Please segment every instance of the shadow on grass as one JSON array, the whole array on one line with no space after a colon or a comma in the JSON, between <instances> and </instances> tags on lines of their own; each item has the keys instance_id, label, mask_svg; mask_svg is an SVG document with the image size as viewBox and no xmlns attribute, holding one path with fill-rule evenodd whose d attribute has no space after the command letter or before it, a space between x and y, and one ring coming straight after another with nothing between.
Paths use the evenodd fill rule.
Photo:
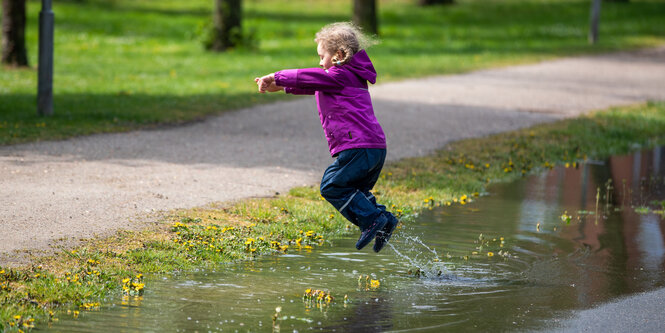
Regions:
<instances>
[{"instance_id":1,"label":"shadow on grass","mask_svg":"<svg viewBox=\"0 0 665 333\"><path fill-rule=\"evenodd\" d=\"M492 2L472 3L450 7L428 7L408 6L384 9L379 11L381 38L406 40L412 43L419 40L437 45L436 40L446 35L455 39L480 41L500 41L494 46L488 45L490 50L494 51L503 44L514 50L510 45L521 42L530 42L534 38L575 38L586 44L589 9L588 3L584 1L529 3L514 3ZM124 4L120 5L105 2L91 1L82 5L105 14L69 16L57 26L60 30L81 31L103 31L105 35L165 38L181 37L183 31L195 32L196 24L189 27L183 24L188 20L204 20L211 16L210 10L202 8L186 9L175 9L155 8ZM659 23L665 15L665 6L655 2L637 2L629 5L618 3L604 4L601 37L608 36L615 37L647 32L659 35L665 34L665 27ZM351 20L350 16L320 12L279 12L268 9L253 8L245 10L245 19L249 22L258 19L262 23L256 26L259 33L258 38L288 38L302 34L303 24L312 24L318 27L332 22ZM123 18L127 15L151 14L164 17L164 21L157 18L148 18L153 24L142 24L140 29L126 27ZM168 22L170 17L183 18L184 15L190 18L163 27L163 22ZM313 28L311 35L319 28ZM439 49L446 46L439 44Z\"/></svg>"},{"instance_id":2,"label":"shadow on grass","mask_svg":"<svg viewBox=\"0 0 665 333\"><path fill-rule=\"evenodd\" d=\"M121 132L133 130L185 124L205 119L206 117L249 106L274 101L280 97L253 93L188 95L184 96L132 94L60 94L54 96L54 115L50 117L37 116L35 95L27 94L3 95L3 102L0 106L0 145L18 144L31 141L56 140L97 133Z\"/></svg>"}]
</instances>

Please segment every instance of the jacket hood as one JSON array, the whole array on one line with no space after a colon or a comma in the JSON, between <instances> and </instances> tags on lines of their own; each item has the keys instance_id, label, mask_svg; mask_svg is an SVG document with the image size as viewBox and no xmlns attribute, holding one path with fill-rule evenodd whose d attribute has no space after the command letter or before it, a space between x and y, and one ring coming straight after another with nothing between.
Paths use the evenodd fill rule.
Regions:
<instances>
[{"instance_id":1,"label":"jacket hood","mask_svg":"<svg viewBox=\"0 0 665 333\"><path fill-rule=\"evenodd\" d=\"M377 75L372 63L365 50L361 50L353 55L349 61L349 62L344 65L346 68L358 76L368 81L372 84L375 84Z\"/></svg>"}]
</instances>

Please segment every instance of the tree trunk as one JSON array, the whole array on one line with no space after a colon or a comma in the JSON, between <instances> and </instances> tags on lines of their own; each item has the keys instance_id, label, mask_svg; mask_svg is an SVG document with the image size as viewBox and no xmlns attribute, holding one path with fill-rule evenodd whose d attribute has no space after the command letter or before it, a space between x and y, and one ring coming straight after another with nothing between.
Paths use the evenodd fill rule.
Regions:
<instances>
[{"instance_id":1,"label":"tree trunk","mask_svg":"<svg viewBox=\"0 0 665 333\"><path fill-rule=\"evenodd\" d=\"M25 41L26 13L26 0L2 0L3 17L2 18L2 50L1 63L14 66L28 66L27 51Z\"/></svg>"},{"instance_id":2,"label":"tree trunk","mask_svg":"<svg viewBox=\"0 0 665 333\"><path fill-rule=\"evenodd\" d=\"M439 5L443 5L452 4L456 1L452 0L420 0L419 2L421 6Z\"/></svg>"},{"instance_id":3,"label":"tree trunk","mask_svg":"<svg viewBox=\"0 0 665 333\"><path fill-rule=\"evenodd\" d=\"M215 0L215 9L213 15L214 28L211 49L215 51L223 51L238 45L242 40L242 30L241 26L242 18L242 11L241 0Z\"/></svg>"},{"instance_id":4,"label":"tree trunk","mask_svg":"<svg viewBox=\"0 0 665 333\"><path fill-rule=\"evenodd\" d=\"M353 23L363 29L363 31L371 35L378 35L378 31L377 8L376 0L354 0L353 13Z\"/></svg>"}]
</instances>

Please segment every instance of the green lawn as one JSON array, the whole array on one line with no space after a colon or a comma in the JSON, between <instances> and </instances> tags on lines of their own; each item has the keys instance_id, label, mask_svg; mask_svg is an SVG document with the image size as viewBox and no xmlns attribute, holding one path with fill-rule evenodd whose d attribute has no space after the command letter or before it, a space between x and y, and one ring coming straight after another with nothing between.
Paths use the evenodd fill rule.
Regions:
<instances>
[{"instance_id":1,"label":"green lawn","mask_svg":"<svg viewBox=\"0 0 665 333\"><path fill-rule=\"evenodd\" d=\"M191 121L232 109L275 100L275 95L268 97L255 93L254 76L282 69L318 65L313 35L322 25L335 21L349 20L352 0L244 0L244 31L250 32L257 47L217 54L203 51L199 32L210 20L213 0L80 0L56 1L53 8L56 16L54 86L55 116L46 119L36 116L37 19L41 1L31 0L28 4L27 38L31 69L1 68L0 73L0 145L40 140L57 139L93 133L118 131ZM380 1L380 44L369 50L379 74L379 82L413 77L469 71L475 69L542 60L560 56L653 46L665 43L665 5L660 1L632 0L630 4L603 3L599 46L589 46L586 39L589 11L589 0L459 0L457 5L426 9L415 6L415 0Z\"/></svg>"}]
</instances>

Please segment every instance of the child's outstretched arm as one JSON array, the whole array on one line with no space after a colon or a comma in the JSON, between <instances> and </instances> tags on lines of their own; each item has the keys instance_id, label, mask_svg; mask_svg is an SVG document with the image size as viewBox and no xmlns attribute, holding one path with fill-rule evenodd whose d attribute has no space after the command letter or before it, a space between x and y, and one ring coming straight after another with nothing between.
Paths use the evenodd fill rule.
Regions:
<instances>
[{"instance_id":1,"label":"child's outstretched arm","mask_svg":"<svg viewBox=\"0 0 665 333\"><path fill-rule=\"evenodd\" d=\"M255 82L256 82L258 86L258 90L260 93L271 92L283 91L285 87L278 86L275 81L274 73L272 73L259 78L255 78Z\"/></svg>"}]
</instances>

